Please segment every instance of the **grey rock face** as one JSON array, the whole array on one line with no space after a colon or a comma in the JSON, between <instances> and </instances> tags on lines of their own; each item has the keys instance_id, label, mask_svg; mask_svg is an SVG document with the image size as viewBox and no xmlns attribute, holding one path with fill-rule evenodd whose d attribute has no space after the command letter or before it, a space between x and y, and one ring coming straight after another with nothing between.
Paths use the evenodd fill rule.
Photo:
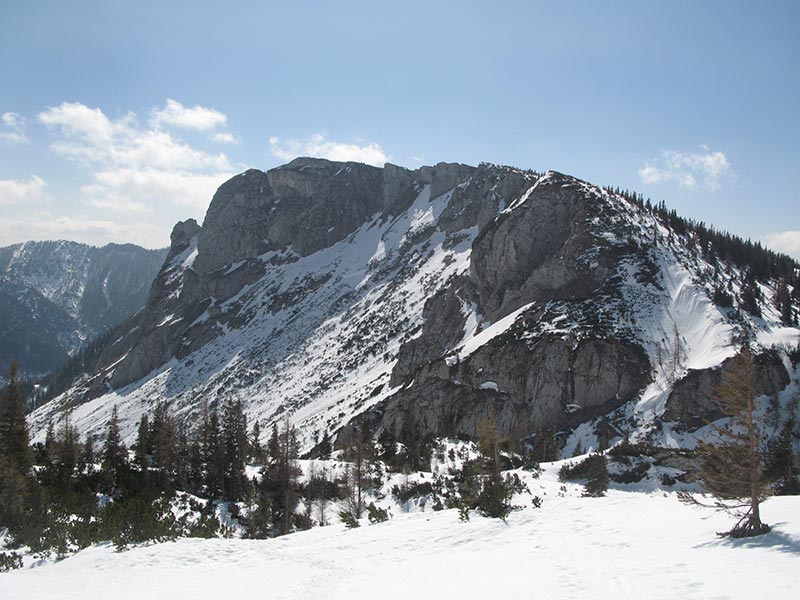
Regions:
<instances>
[{"instance_id":1,"label":"grey rock face","mask_svg":"<svg viewBox=\"0 0 800 600\"><path fill-rule=\"evenodd\" d=\"M174 227L170 237L171 242L169 255L173 257L178 253L184 250L194 236L198 235L201 229L195 219L189 219L177 223Z\"/></svg>"},{"instance_id":2,"label":"grey rock face","mask_svg":"<svg viewBox=\"0 0 800 600\"><path fill-rule=\"evenodd\" d=\"M440 218L440 226L447 234L476 226L482 231L494 220L503 203L518 199L538 178L537 174L521 172L515 169L499 168L485 163L480 165L467 182L455 190L450 202Z\"/></svg>"},{"instance_id":3,"label":"grey rock face","mask_svg":"<svg viewBox=\"0 0 800 600\"><path fill-rule=\"evenodd\" d=\"M463 338L465 319L462 309L462 299L458 296L459 282L453 284L438 292L426 302L423 309L424 329L420 336L411 340L400 348L397 361L389 385L396 386L410 378L418 367L442 356ZM463 286L469 281L463 277L460 282ZM466 295L462 289L461 294Z\"/></svg>"},{"instance_id":4,"label":"grey rock face","mask_svg":"<svg viewBox=\"0 0 800 600\"><path fill-rule=\"evenodd\" d=\"M431 184L431 189L430 194L431 198L436 198L469 179L476 169L470 166L457 163L438 163L434 166L421 167L418 171L420 180L423 184Z\"/></svg>"},{"instance_id":5,"label":"grey rock face","mask_svg":"<svg viewBox=\"0 0 800 600\"><path fill-rule=\"evenodd\" d=\"M198 256L194 268L203 274L239 260L256 257L268 251L289 247L300 256L306 256L341 240L366 222L368 217L380 211L383 203L383 178L381 169L355 163L337 163L316 159L297 159L289 164L266 173L250 170L231 179L220 187L211 202L198 243Z\"/></svg>"},{"instance_id":6,"label":"grey rock face","mask_svg":"<svg viewBox=\"0 0 800 600\"><path fill-rule=\"evenodd\" d=\"M538 184L526 201L509 214L500 216L481 231L474 244L470 272L487 317L494 319L513 311L528 302L589 296L609 273L606 269L588 269L576 260L588 248L598 245L598 240L587 236L586 223L594 208L575 185L573 181L555 173L543 183Z\"/></svg>"},{"instance_id":7,"label":"grey rock face","mask_svg":"<svg viewBox=\"0 0 800 600\"><path fill-rule=\"evenodd\" d=\"M676 383L667 400L664 421L678 421L695 429L724 416L715 402L715 390L725 375L734 368L733 358L725 360L719 368L694 370ZM789 375L779 357L771 352L765 352L755 358L754 384L758 394L773 396L788 385L790 380Z\"/></svg>"},{"instance_id":8,"label":"grey rock face","mask_svg":"<svg viewBox=\"0 0 800 600\"><path fill-rule=\"evenodd\" d=\"M474 169L465 165L445 163L412 171L391 164L382 169L358 163L342 163L322 159L298 158L288 164L265 173L255 170L250 170L231 179L219 188L209 207L198 243L198 256L193 268L203 274L239 260L256 257L270 250L277 250L289 247L300 256L306 256L342 240L377 214L396 215L407 208L424 185L431 184L431 196L436 197L467 179Z\"/></svg>"},{"instance_id":9,"label":"grey rock face","mask_svg":"<svg viewBox=\"0 0 800 600\"><path fill-rule=\"evenodd\" d=\"M251 169L224 183L216 192L208 209L198 243L198 255L193 267L199 272L208 272L240 259L258 256L270 248L265 234L267 229L269 212L272 204L272 199L266 173Z\"/></svg>"},{"instance_id":10,"label":"grey rock face","mask_svg":"<svg viewBox=\"0 0 800 600\"><path fill-rule=\"evenodd\" d=\"M467 360L450 367L443 360L430 363L416 372L414 384L403 389L363 418L371 420L376 429L390 428L398 433L411 410L422 434L475 436L480 422L494 410L503 434L515 439L542 432L570 421L594 417L597 407L606 413L635 397L650 381L650 364L644 352L637 346L612 340L591 339L583 341L573 348L559 337L544 337L531 346L525 341L504 337L482 347Z\"/></svg>"},{"instance_id":11,"label":"grey rock face","mask_svg":"<svg viewBox=\"0 0 800 600\"><path fill-rule=\"evenodd\" d=\"M138 407L159 393L174 402L179 413L190 417L204 399L214 403L236 393L251 402L249 415L265 424L288 413L300 416L305 443L324 430L333 433L369 418L375 430L400 428L412 414L422 435L474 435L481 420L494 410L504 434L515 439L568 428L607 413L638 397L651 378L652 368L646 353L672 298L665 289L660 266L678 266L701 273L695 257L681 255L654 215L633 201L556 172L543 175L506 167L444 164L412 170L393 165L382 168L304 158L267 172L252 170L231 179L216 192L201 228L192 220L175 225L169 255L150 292L146 307L122 326L91 368L92 377L64 396L77 403L115 389ZM711 384L700 376L677 387L667 407L682 419L705 411L702 397ZM762 378L776 388L785 378L774 366ZM44 410L35 417L43 424L49 415Z\"/></svg>"}]
</instances>

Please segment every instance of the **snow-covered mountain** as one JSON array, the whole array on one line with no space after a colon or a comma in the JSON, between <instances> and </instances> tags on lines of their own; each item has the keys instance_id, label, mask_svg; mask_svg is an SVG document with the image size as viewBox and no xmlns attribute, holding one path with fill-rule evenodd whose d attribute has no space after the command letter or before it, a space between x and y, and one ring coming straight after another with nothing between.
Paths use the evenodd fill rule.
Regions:
<instances>
[{"instance_id":1,"label":"snow-covered mountain","mask_svg":"<svg viewBox=\"0 0 800 600\"><path fill-rule=\"evenodd\" d=\"M730 238L689 225L663 209L553 171L542 174L503 166L444 164L412 170L303 158L265 173L252 169L223 184L213 198L202 227L192 220L175 225L170 252L152 287L145 308L125 322L87 364L87 371L30 416L38 438L66 404L72 407L72 422L84 433L99 433L115 404L129 441L141 414L165 399L179 418L195 419L205 402L213 406L232 395L243 400L249 419L266 425L288 414L299 427L305 449L323 435L368 420L376 431L413 426L420 435L472 435L483 418L494 410L504 434L540 445L555 440L559 448L626 432L674 441L682 428L692 428L717 415L707 395L744 338L769 351L759 357L757 379L760 393L786 395L795 389L798 330L786 316L797 311L797 264L739 241L732 252ZM752 256L758 256L759 269L749 267Z\"/></svg>"},{"instance_id":2,"label":"snow-covered mountain","mask_svg":"<svg viewBox=\"0 0 800 600\"><path fill-rule=\"evenodd\" d=\"M167 250L147 250L136 246L111 244L101 248L68 241L49 241L45 242L28 242L0 248L0 339L3 343L0 352L0 366L5 374L11 361L16 359L24 373L41 374L59 367L88 339L124 320L143 306L150 287L164 260Z\"/></svg>"}]
</instances>

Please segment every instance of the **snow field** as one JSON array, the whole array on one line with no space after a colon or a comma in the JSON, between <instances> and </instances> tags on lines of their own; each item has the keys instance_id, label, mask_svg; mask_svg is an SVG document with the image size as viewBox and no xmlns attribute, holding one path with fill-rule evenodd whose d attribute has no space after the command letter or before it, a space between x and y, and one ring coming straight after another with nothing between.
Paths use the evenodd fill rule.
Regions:
<instances>
[{"instance_id":1,"label":"snow field","mask_svg":"<svg viewBox=\"0 0 800 600\"><path fill-rule=\"evenodd\" d=\"M111 545L94 546L60 562L45 564L0 576L0 597L8 600L94 598L195 600L246 597L331 599L486 598L688 598L793 598L800 594L800 520L800 497L775 497L762 506L763 517L775 529L768 535L750 540L719 539L715 533L732 525L730 516L681 504L672 492L634 493L617 486L603 498L581 498L581 485L560 483L556 477L561 463L546 464L540 479L520 470L532 493L544 498L542 509L532 509L527 493L514 498L526 508L512 513L507 523L473 514L469 522L459 522L457 511L394 513L390 521L349 530L338 524L268 540L216 539L187 539L116 552Z\"/></svg>"}]
</instances>

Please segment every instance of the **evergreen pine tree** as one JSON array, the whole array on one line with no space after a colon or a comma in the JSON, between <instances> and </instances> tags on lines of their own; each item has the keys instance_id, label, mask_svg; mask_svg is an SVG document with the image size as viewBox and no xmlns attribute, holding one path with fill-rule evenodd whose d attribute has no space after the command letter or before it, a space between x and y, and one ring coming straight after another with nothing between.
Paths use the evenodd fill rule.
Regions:
<instances>
[{"instance_id":1,"label":"evergreen pine tree","mask_svg":"<svg viewBox=\"0 0 800 600\"><path fill-rule=\"evenodd\" d=\"M297 522L296 509L299 503L298 483L300 472L296 462L298 451L296 432L287 419L282 430L278 432L277 425L273 424L273 434L270 440L269 458L262 470L261 480L257 493L257 505L254 518L253 531L263 533L267 528L271 537L292 532ZM269 526L265 528L264 518L269 518Z\"/></svg>"},{"instance_id":2,"label":"evergreen pine tree","mask_svg":"<svg viewBox=\"0 0 800 600\"><path fill-rule=\"evenodd\" d=\"M16 529L24 524L26 504L29 498L29 491L33 481L30 475L33 460L32 453L28 444L28 433L23 404L17 378L17 367L15 362L11 367L9 384L1 399L0 410L0 526Z\"/></svg>"},{"instance_id":3,"label":"evergreen pine tree","mask_svg":"<svg viewBox=\"0 0 800 600\"><path fill-rule=\"evenodd\" d=\"M355 520L360 519L366 507L365 494L370 485L371 476L374 459L374 446L372 436L372 431L367 422L363 422L360 429L356 429L349 434L350 439L345 448L344 459L350 462L347 469L346 488L346 512Z\"/></svg>"},{"instance_id":4,"label":"evergreen pine tree","mask_svg":"<svg viewBox=\"0 0 800 600\"><path fill-rule=\"evenodd\" d=\"M715 400L722 412L731 418L727 428L711 425L719 438L719 444L700 442L699 447L703 461L701 475L706 491L716 498L714 507L730 511L744 509L744 513L733 528L723 534L735 537L749 537L767 533L771 529L760 519L760 503L767 497L767 489L762 467L761 445L764 439L758 427L755 400L757 394L754 381L754 359L750 348L746 345L735 358L734 367L723 376L723 380L715 390ZM679 496L686 502L699 503L691 494L684 493Z\"/></svg>"},{"instance_id":5,"label":"evergreen pine tree","mask_svg":"<svg viewBox=\"0 0 800 600\"><path fill-rule=\"evenodd\" d=\"M785 423L779 436L768 445L765 472L767 479L774 482L776 495L800 495L800 480L795 462L794 447L794 431L795 421L791 417Z\"/></svg>"},{"instance_id":6,"label":"evergreen pine tree","mask_svg":"<svg viewBox=\"0 0 800 600\"><path fill-rule=\"evenodd\" d=\"M221 436L218 417L216 411L209 411L207 405L204 409L203 420L201 426L201 458L203 467L205 491L209 498L216 499L222 499L224 491L224 477L225 469L224 444Z\"/></svg>"},{"instance_id":7,"label":"evergreen pine tree","mask_svg":"<svg viewBox=\"0 0 800 600\"><path fill-rule=\"evenodd\" d=\"M0 452L5 458L9 467L24 475L28 474L32 466L33 458L29 443L29 437L23 402L18 380L18 367L16 363L12 363L9 375L9 382L6 390L2 397L2 404L0 404Z\"/></svg>"},{"instance_id":8,"label":"evergreen pine tree","mask_svg":"<svg viewBox=\"0 0 800 600\"><path fill-rule=\"evenodd\" d=\"M142 474L146 476L148 469L148 442L150 438L149 420L147 414L143 413L140 420L137 432L137 437L135 453L135 462Z\"/></svg>"},{"instance_id":9,"label":"evergreen pine tree","mask_svg":"<svg viewBox=\"0 0 800 600\"><path fill-rule=\"evenodd\" d=\"M585 461L587 467L588 473L587 481L584 487L584 496L595 497L600 497L604 496L607 490L609 480L607 455L600 453L590 455Z\"/></svg>"},{"instance_id":10,"label":"evergreen pine tree","mask_svg":"<svg viewBox=\"0 0 800 600\"><path fill-rule=\"evenodd\" d=\"M79 472L89 474L91 474L94 468L95 458L96 460L94 446L91 437L87 436L80 454L79 463Z\"/></svg>"},{"instance_id":11,"label":"evergreen pine tree","mask_svg":"<svg viewBox=\"0 0 800 600\"><path fill-rule=\"evenodd\" d=\"M271 433L267 449L268 457L271 461L276 459L281 455L278 427L277 422L274 422L272 426Z\"/></svg>"},{"instance_id":12,"label":"evergreen pine tree","mask_svg":"<svg viewBox=\"0 0 800 600\"><path fill-rule=\"evenodd\" d=\"M118 409L115 405L108 423L106 435L102 451L102 469L110 489L114 489L118 486L123 469L127 466L127 451L122 441L119 428Z\"/></svg>"},{"instance_id":13,"label":"evergreen pine tree","mask_svg":"<svg viewBox=\"0 0 800 600\"><path fill-rule=\"evenodd\" d=\"M164 487L174 477L175 449L175 425L166 402L161 400L156 406L153 416L151 434L153 453L153 461L157 470L156 478L160 486Z\"/></svg>"},{"instance_id":14,"label":"evergreen pine tree","mask_svg":"<svg viewBox=\"0 0 800 600\"><path fill-rule=\"evenodd\" d=\"M775 296L775 303L780 313L782 325L791 326L796 324L796 320L794 314L791 296L787 284L785 280L781 280L778 285Z\"/></svg>"},{"instance_id":15,"label":"evergreen pine tree","mask_svg":"<svg viewBox=\"0 0 800 600\"><path fill-rule=\"evenodd\" d=\"M242 500L246 495L249 485L245 470L248 443L247 434L247 425L241 400L226 402L223 418L223 434L225 450L224 485L224 495L226 500L236 502Z\"/></svg>"},{"instance_id":16,"label":"evergreen pine tree","mask_svg":"<svg viewBox=\"0 0 800 600\"><path fill-rule=\"evenodd\" d=\"M257 419L252 426L252 433L248 445L248 456L251 461L257 464L262 464L264 460L264 450L261 443L261 428Z\"/></svg>"},{"instance_id":17,"label":"evergreen pine tree","mask_svg":"<svg viewBox=\"0 0 800 600\"><path fill-rule=\"evenodd\" d=\"M185 490L189 488L190 483L191 463L192 459L191 452L191 445L189 441L189 433L186 426L179 422L175 427L174 472L174 478L175 484L178 489Z\"/></svg>"},{"instance_id":18,"label":"evergreen pine tree","mask_svg":"<svg viewBox=\"0 0 800 600\"><path fill-rule=\"evenodd\" d=\"M69 408L65 408L62 417L62 422L56 442L56 468L57 477L61 489L66 489L72 477L78 463L79 453L77 434L71 422L71 413Z\"/></svg>"}]
</instances>

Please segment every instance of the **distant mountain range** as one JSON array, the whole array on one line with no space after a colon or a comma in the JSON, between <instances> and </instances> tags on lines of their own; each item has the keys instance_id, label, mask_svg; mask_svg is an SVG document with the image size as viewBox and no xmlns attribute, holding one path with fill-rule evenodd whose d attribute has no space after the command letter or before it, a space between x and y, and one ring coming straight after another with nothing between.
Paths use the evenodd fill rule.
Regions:
<instances>
[{"instance_id":1,"label":"distant mountain range","mask_svg":"<svg viewBox=\"0 0 800 600\"><path fill-rule=\"evenodd\" d=\"M69 241L47 241L43 242L28 242L0 248L0 368L5 376L12 361L17 361L23 374L31 377L47 373L62 366L88 340L129 317L144 305L153 280L163 263L167 250L149 250L133 245L110 244L100 248Z\"/></svg>"}]
</instances>

